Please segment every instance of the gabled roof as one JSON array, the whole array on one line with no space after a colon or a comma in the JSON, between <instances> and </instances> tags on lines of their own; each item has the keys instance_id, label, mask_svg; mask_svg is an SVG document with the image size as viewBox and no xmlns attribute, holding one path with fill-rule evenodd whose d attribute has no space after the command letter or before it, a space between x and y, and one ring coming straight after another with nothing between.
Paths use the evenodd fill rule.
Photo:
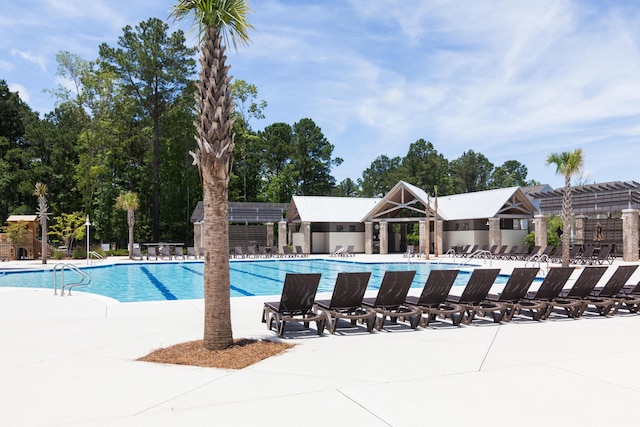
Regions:
<instances>
[{"instance_id":1,"label":"gabled roof","mask_svg":"<svg viewBox=\"0 0 640 427\"><path fill-rule=\"evenodd\" d=\"M423 218L426 218L426 208L429 202L433 210L434 205L429 196L425 191L413 185L403 181L399 181L373 208L360 218L360 222L365 222L375 220L376 218L395 217L403 210L419 215ZM439 218L441 216L439 211Z\"/></svg>"},{"instance_id":2,"label":"gabled roof","mask_svg":"<svg viewBox=\"0 0 640 427\"><path fill-rule=\"evenodd\" d=\"M439 212L442 211L443 219L450 220L455 220L481 218L488 218L504 216L529 216L535 212L536 208L529 199L519 187L510 187L506 188L490 190L439 197Z\"/></svg>"},{"instance_id":3,"label":"gabled roof","mask_svg":"<svg viewBox=\"0 0 640 427\"><path fill-rule=\"evenodd\" d=\"M294 222L312 222L316 223L325 222L344 222L357 223L361 222L363 214L371 209L381 199L375 198L334 197L314 196L293 196L287 215L287 220Z\"/></svg>"}]
</instances>

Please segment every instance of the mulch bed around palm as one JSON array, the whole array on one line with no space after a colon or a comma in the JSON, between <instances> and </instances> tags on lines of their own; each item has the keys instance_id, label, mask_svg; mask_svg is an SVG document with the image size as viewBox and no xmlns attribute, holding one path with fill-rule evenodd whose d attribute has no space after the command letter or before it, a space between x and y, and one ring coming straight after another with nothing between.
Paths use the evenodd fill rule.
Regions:
<instances>
[{"instance_id":1,"label":"mulch bed around palm","mask_svg":"<svg viewBox=\"0 0 640 427\"><path fill-rule=\"evenodd\" d=\"M165 348L158 349L143 357L138 359L139 361L207 367L227 369L242 369L267 358L281 353L293 346L291 344L262 340L240 339L234 341L234 345L224 350L211 351L204 348L202 340L181 343Z\"/></svg>"}]
</instances>

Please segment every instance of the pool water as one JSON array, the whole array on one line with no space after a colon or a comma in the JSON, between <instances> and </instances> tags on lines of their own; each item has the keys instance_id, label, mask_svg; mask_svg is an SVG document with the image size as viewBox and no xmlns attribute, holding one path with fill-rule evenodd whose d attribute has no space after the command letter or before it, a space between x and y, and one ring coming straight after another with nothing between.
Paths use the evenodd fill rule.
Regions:
<instances>
[{"instance_id":1,"label":"pool water","mask_svg":"<svg viewBox=\"0 0 640 427\"><path fill-rule=\"evenodd\" d=\"M82 268L93 277L89 286L76 288L73 292L89 292L113 298L121 302L129 302L198 299L203 298L203 272L204 266L202 262L144 262L87 267ZM353 272L372 271L368 289L377 290L385 271L415 270L416 274L411 287L423 288L431 269L455 268L455 265L419 263L362 263L350 261L330 260L263 260L230 262L231 297L271 295L280 295L286 273L322 273L318 292L332 292L338 272ZM0 287L10 287L53 288L53 273L49 271L0 272ZM465 285L468 279L469 273L461 271L455 285ZM65 283L72 283L75 273L69 271L65 273ZM504 283L507 277L499 276L496 283Z\"/></svg>"}]
</instances>

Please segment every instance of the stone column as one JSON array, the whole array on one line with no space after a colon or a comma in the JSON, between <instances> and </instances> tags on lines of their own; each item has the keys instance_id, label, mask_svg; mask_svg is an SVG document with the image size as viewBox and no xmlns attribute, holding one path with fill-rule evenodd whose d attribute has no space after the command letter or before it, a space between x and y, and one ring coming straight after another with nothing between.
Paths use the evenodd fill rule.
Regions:
<instances>
[{"instance_id":1,"label":"stone column","mask_svg":"<svg viewBox=\"0 0 640 427\"><path fill-rule=\"evenodd\" d=\"M534 216L535 231L535 238L534 245L539 246L543 248L547 246L547 240L548 242L547 236L548 220L546 215L539 214Z\"/></svg>"},{"instance_id":2,"label":"stone column","mask_svg":"<svg viewBox=\"0 0 640 427\"><path fill-rule=\"evenodd\" d=\"M575 228L576 234L575 245L584 245L586 241L586 231L587 233L586 226L587 216L583 215L577 215L575 218ZM570 230L563 230L563 235L565 231L570 233Z\"/></svg>"},{"instance_id":3,"label":"stone column","mask_svg":"<svg viewBox=\"0 0 640 427\"><path fill-rule=\"evenodd\" d=\"M388 254L388 224L386 221L382 221L379 223L380 227L379 231L380 249L380 255L384 255Z\"/></svg>"},{"instance_id":4,"label":"stone column","mask_svg":"<svg viewBox=\"0 0 640 427\"><path fill-rule=\"evenodd\" d=\"M419 223L419 244L421 253L425 254L425 259L429 259L430 252L429 247L430 243L429 242L429 235L428 222L425 220L420 220Z\"/></svg>"},{"instance_id":5,"label":"stone column","mask_svg":"<svg viewBox=\"0 0 640 427\"><path fill-rule=\"evenodd\" d=\"M267 229L266 232L267 230L266 236L267 234L266 241L266 245L267 247L271 247L274 243L274 232L273 228L274 224L273 222L267 222L266 225Z\"/></svg>"},{"instance_id":6,"label":"stone column","mask_svg":"<svg viewBox=\"0 0 640 427\"><path fill-rule=\"evenodd\" d=\"M278 248L278 253L282 254L283 253L282 248L282 246L287 245L287 222L285 221L279 221L278 224L278 243L277 250Z\"/></svg>"},{"instance_id":7,"label":"stone column","mask_svg":"<svg viewBox=\"0 0 640 427\"><path fill-rule=\"evenodd\" d=\"M637 262L639 259L639 232L638 228L639 224L639 211L635 209L622 209L623 233L623 261L628 262Z\"/></svg>"},{"instance_id":8,"label":"stone column","mask_svg":"<svg viewBox=\"0 0 640 427\"><path fill-rule=\"evenodd\" d=\"M502 245L502 235L500 227L500 218L488 218L489 226L489 246L492 247L496 244L499 249Z\"/></svg>"},{"instance_id":9,"label":"stone column","mask_svg":"<svg viewBox=\"0 0 640 427\"><path fill-rule=\"evenodd\" d=\"M306 254L310 254L311 252L311 232L310 227L311 223L309 222L302 222L301 226L301 230L303 237L303 243L302 248L304 253Z\"/></svg>"},{"instance_id":10,"label":"stone column","mask_svg":"<svg viewBox=\"0 0 640 427\"><path fill-rule=\"evenodd\" d=\"M365 254L373 254L373 223L371 222L365 222Z\"/></svg>"}]
</instances>

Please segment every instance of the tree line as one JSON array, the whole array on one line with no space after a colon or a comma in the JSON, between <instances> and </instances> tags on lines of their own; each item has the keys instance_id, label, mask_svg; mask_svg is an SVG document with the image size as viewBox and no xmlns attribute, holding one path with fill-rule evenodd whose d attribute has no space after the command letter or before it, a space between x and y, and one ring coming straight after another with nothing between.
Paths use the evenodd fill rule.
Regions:
<instances>
[{"instance_id":1,"label":"tree line","mask_svg":"<svg viewBox=\"0 0 640 427\"><path fill-rule=\"evenodd\" d=\"M201 178L190 153L196 150L194 122L198 116L193 96L196 88L195 48L187 47L183 31L169 32L168 25L158 18L152 18L133 27L125 26L116 46L100 45L98 58L88 61L70 52L57 53L58 74L68 84L49 90L56 100L56 108L40 117L0 78L0 219L3 223L10 214L32 214L38 209L38 198L34 196L34 186L41 182L48 190L47 200L52 217L79 212L90 215L95 241L116 242L123 248L127 242L128 218L116 205L118 197L125 193L137 193L139 202L136 214L135 241L189 241L193 232L189 217L202 195ZM252 130L252 122L264 119L267 102L258 98L258 89L239 78L231 84L235 107L233 129L235 136L229 193L229 201L255 201L288 203L293 195L382 196L401 179L432 192L436 185L441 195L536 183L527 179L527 167L513 160L496 167L483 155L470 150L450 162L431 143L421 139L411 144L405 157L378 156L360 177L337 183L331 171L343 161L333 155L334 147L311 118L302 118L295 123L273 123L258 131Z\"/></svg>"}]
</instances>

